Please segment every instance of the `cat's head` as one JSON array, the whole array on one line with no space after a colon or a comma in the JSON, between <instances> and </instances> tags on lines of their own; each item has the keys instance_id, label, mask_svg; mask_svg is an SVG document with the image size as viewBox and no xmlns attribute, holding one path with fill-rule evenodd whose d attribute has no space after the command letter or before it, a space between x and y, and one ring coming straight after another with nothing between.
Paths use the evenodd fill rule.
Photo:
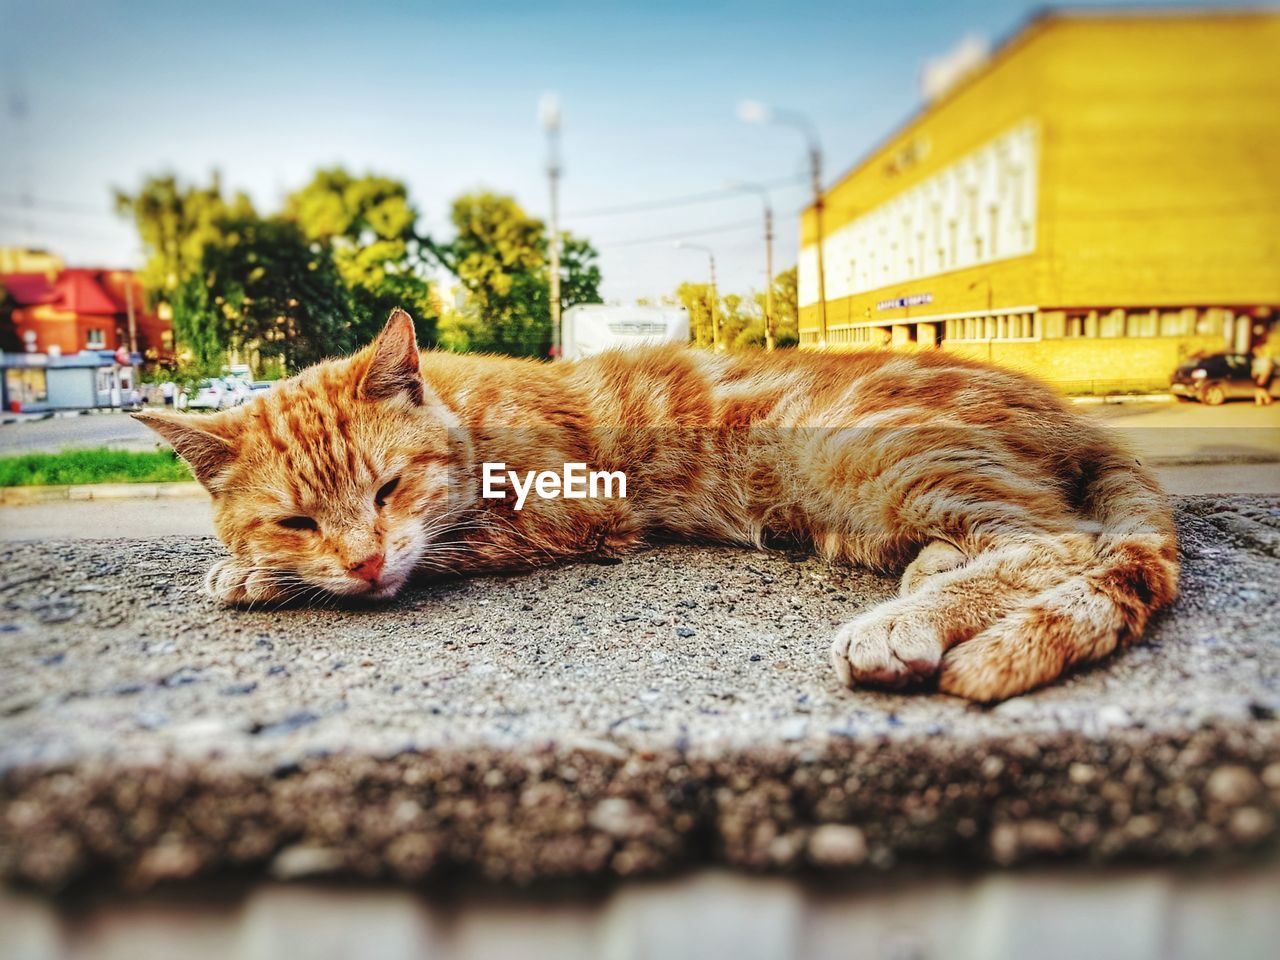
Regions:
<instances>
[{"instance_id":1,"label":"cat's head","mask_svg":"<svg viewBox=\"0 0 1280 960\"><path fill-rule=\"evenodd\" d=\"M458 422L423 380L411 317L397 309L375 342L350 358L321 362L238 407L209 415L144 412L135 416L167 439L212 496L215 530L241 566L278 575L285 592L388 597L401 587L448 519L451 434Z\"/></svg>"}]
</instances>

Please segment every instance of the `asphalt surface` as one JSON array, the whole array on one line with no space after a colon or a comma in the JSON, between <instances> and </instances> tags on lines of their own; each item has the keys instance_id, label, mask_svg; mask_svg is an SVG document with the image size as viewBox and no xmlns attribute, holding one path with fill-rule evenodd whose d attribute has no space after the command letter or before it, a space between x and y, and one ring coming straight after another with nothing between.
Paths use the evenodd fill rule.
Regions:
<instances>
[{"instance_id":1,"label":"asphalt surface","mask_svg":"<svg viewBox=\"0 0 1280 960\"><path fill-rule=\"evenodd\" d=\"M28 419L0 425L0 455L31 453L56 453L65 449L102 447L138 451L151 451L157 448L159 439L154 432L123 412L105 412L71 416L58 416L45 419Z\"/></svg>"},{"instance_id":2,"label":"asphalt surface","mask_svg":"<svg viewBox=\"0 0 1280 960\"><path fill-rule=\"evenodd\" d=\"M749 870L880 871L911 863L1010 864L1046 858L1104 861L1224 855L1273 843L1280 796L1280 498L1187 498L1178 509L1185 560L1182 598L1138 647L1055 686L988 710L929 692L901 695L839 689L825 655L834 627L894 591L892 581L800 556L672 546L637 554L616 565L579 564L520 576L424 584L386 607L243 612L220 609L199 595L199 576L221 549L211 540L56 541L6 546L0 570L0 877L54 889L89 878L130 888L230 871L290 878L331 874L407 881L464 876L502 882L645 874L716 863Z\"/></svg>"},{"instance_id":3,"label":"asphalt surface","mask_svg":"<svg viewBox=\"0 0 1280 960\"><path fill-rule=\"evenodd\" d=\"M1170 462L1269 461L1280 462L1280 402L1262 409L1246 402L1233 402L1217 407L1169 402L1137 401L1132 402L1079 404L1077 408L1082 414L1098 418L1115 429L1150 460ZM28 420L0 425L0 455L59 451L69 448L104 446L117 449L154 450L161 442L155 433L122 412Z\"/></svg>"}]
</instances>

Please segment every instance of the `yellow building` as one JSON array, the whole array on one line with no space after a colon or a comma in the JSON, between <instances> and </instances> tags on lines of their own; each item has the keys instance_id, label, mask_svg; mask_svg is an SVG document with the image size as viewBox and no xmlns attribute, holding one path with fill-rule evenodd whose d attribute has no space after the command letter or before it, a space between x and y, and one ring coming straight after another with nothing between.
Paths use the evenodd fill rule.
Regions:
<instances>
[{"instance_id":1,"label":"yellow building","mask_svg":"<svg viewBox=\"0 0 1280 960\"><path fill-rule=\"evenodd\" d=\"M0 274L43 274L51 279L61 273L65 267L64 261L59 257L46 251L20 247L0 247Z\"/></svg>"},{"instance_id":2,"label":"yellow building","mask_svg":"<svg viewBox=\"0 0 1280 960\"><path fill-rule=\"evenodd\" d=\"M1280 312L1280 27L1280 15L1266 12L1081 13L1047 13L1031 23L977 70L925 108L832 187L823 198L826 316L825 345L836 350L885 345L937 348L1032 371L1068 390L1136 389L1165 384L1177 362L1196 351L1247 350L1266 337ZM799 263L800 345L822 346L814 207L803 214Z\"/></svg>"}]
</instances>

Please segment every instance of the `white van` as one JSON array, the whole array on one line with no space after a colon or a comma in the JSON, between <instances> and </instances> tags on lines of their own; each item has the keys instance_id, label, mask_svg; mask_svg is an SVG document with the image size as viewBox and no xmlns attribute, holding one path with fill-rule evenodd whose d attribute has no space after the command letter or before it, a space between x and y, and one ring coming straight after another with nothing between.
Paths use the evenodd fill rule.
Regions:
<instances>
[{"instance_id":1,"label":"white van","mask_svg":"<svg viewBox=\"0 0 1280 960\"><path fill-rule=\"evenodd\" d=\"M689 317L685 307L653 306L622 306L590 304L574 306L565 311L562 318L562 359L573 360L617 348L626 348L670 342L688 343L690 331Z\"/></svg>"}]
</instances>

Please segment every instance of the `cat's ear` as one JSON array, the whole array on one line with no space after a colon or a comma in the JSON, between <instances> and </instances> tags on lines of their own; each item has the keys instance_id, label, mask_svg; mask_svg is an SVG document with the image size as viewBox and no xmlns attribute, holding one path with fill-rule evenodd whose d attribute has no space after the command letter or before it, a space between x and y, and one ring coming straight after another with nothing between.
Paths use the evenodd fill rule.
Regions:
<instances>
[{"instance_id":1,"label":"cat's ear","mask_svg":"<svg viewBox=\"0 0 1280 960\"><path fill-rule=\"evenodd\" d=\"M176 452L190 467L197 480L214 493L218 478L235 457L235 449L228 440L209 430L211 418L199 415L193 416L179 414L144 411L132 414L134 418L154 430L171 443Z\"/></svg>"},{"instance_id":2,"label":"cat's ear","mask_svg":"<svg viewBox=\"0 0 1280 960\"><path fill-rule=\"evenodd\" d=\"M412 319L406 311L396 307L390 315L388 322L371 347L372 355L368 368L359 386L359 396L369 400L384 400L402 394L408 395L415 404L422 405L426 390L420 367L420 358Z\"/></svg>"}]
</instances>

